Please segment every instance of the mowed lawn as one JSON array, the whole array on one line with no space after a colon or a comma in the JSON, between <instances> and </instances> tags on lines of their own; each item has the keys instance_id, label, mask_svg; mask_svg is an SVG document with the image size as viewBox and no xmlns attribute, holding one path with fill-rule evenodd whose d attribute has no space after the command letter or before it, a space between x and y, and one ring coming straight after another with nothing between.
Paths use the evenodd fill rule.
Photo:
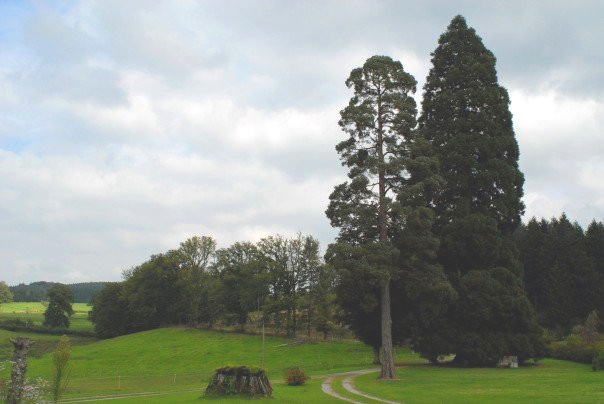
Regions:
<instances>
[{"instance_id":1,"label":"mowed lawn","mask_svg":"<svg viewBox=\"0 0 604 404\"><path fill-rule=\"evenodd\" d=\"M215 368L228 364L261 365L262 351L262 337L235 333L187 329L180 327L171 327L143 332L95 342L88 345L76 346L72 348L70 395L82 396L126 392L177 390L205 387ZM298 365L312 376L371 367L372 355L371 349L356 340L296 343L292 340L280 337L265 337L265 366L271 380L282 380L285 369ZM51 373L51 355L45 355L40 358L32 358L29 362L28 377L42 377L48 379ZM397 360L404 360L411 355L408 350L401 349L397 355Z\"/></svg>"},{"instance_id":2,"label":"mowed lawn","mask_svg":"<svg viewBox=\"0 0 604 404\"><path fill-rule=\"evenodd\" d=\"M449 367L412 364L397 369L397 381L382 381L376 379L376 374L363 375L355 379L355 386L362 391L383 398L410 403L483 403L487 402L502 403L514 402L533 403L604 403L604 371L593 372L590 366L561 360L544 359L538 365L511 369L470 368L462 369Z\"/></svg>"},{"instance_id":3,"label":"mowed lawn","mask_svg":"<svg viewBox=\"0 0 604 404\"><path fill-rule=\"evenodd\" d=\"M180 403L197 401L215 368L228 364L260 365L262 355L262 340L261 336L171 327L73 346L69 389L65 398L147 392L162 392L167 394L144 397L131 397L117 402L153 402ZM396 355L398 380L392 381L376 380L377 372L358 377L354 381L358 389L375 396L407 403L558 402L578 402L593 403L604 402L604 372L592 372L590 366L563 361L545 359L537 365L514 369L464 369L427 365L421 358L405 349L398 349ZM267 337L265 343L265 363L270 378L274 385L274 399L270 402L336 402L321 392L321 375L372 367L372 351L363 344L352 340L297 343L286 338ZM48 379L51 373L51 354L33 351L28 370L28 378L42 377ZM300 365L312 378L306 386L290 387L282 383L284 369ZM56 342L56 336L29 334L38 344L50 347ZM228 400L207 398L203 401L219 403L250 401L243 399ZM1 331L0 338L5 340L17 334ZM334 383L335 391L342 391L341 387Z\"/></svg>"},{"instance_id":4,"label":"mowed lawn","mask_svg":"<svg viewBox=\"0 0 604 404\"><path fill-rule=\"evenodd\" d=\"M44 319L44 314L46 307L40 302L14 302L10 303L2 303L0 306L0 321L11 319L19 319L25 321L33 322L37 326L42 326ZM88 313L92 307L85 303L75 303L72 305L74 312L69 329L75 331L81 331L94 332L93 324L88 319Z\"/></svg>"}]
</instances>

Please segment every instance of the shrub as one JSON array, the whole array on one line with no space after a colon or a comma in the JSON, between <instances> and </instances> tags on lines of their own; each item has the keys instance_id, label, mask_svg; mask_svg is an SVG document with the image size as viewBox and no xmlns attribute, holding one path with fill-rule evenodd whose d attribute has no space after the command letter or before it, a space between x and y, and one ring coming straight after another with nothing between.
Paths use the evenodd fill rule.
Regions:
<instances>
[{"instance_id":1,"label":"shrub","mask_svg":"<svg viewBox=\"0 0 604 404\"><path fill-rule=\"evenodd\" d=\"M595 356L599 356L600 362L604 361L604 356L598 354L604 347L604 343L586 343L579 335L572 334L565 339L566 340L551 343L548 347L548 352L550 357L557 359L569 360L581 363L590 364Z\"/></svg>"},{"instance_id":2,"label":"shrub","mask_svg":"<svg viewBox=\"0 0 604 404\"><path fill-rule=\"evenodd\" d=\"M285 376L286 383L291 386L296 386L303 385L310 377L306 375L304 371L298 367L294 367L292 368L286 369Z\"/></svg>"}]
</instances>

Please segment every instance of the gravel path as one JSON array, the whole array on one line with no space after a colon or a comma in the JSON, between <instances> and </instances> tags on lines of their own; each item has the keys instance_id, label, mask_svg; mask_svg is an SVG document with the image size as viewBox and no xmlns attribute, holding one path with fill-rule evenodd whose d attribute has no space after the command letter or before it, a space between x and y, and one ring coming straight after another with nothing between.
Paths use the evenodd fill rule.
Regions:
<instances>
[{"instance_id":1,"label":"gravel path","mask_svg":"<svg viewBox=\"0 0 604 404\"><path fill-rule=\"evenodd\" d=\"M349 376L345 378L342 382L343 387L349 392L353 394L367 398L371 400L392 404L400 404L401 402L387 400L366 394L356 389L353 383L353 378L360 375L370 373L375 371L375 369L370 369L372 370L359 371L355 374Z\"/></svg>"}]
</instances>

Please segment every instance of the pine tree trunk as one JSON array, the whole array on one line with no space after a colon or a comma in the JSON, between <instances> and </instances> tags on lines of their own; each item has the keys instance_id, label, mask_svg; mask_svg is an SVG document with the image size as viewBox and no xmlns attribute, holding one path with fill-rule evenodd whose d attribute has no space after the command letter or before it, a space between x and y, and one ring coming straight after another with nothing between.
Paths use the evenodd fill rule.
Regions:
<instances>
[{"instance_id":1,"label":"pine tree trunk","mask_svg":"<svg viewBox=\"0 0 604 404\"><path fill-rule=\"evenodd\" d=\"M382 316L381 320L382 326L382 344L383 354L380 378L387 379L391 379L395 378L392 342L392 325L390 309L390 279L381 280L381 294L382 300L381 304Z\"/></svg>"},{"instance_id":2,"label":"pine tree trunk","mask_svg":"<svg viewBox=\"0 0 604 404\"><path fill-rule=\"evenodd\" d=\"M382 344L383 354L381 372L381 378L388 379L394 378L394 363L392 351L392 330L390 292L390 277L388 276L380 281L381 291L381 310ZM386 196L386 181L384 168L380 168L378 172L379 201L378 212L378 220L379 240L382 242L388 242L387 225ZM384 162L383 137L383 127L381 105L381 96L378 94L378 119L377 142L378 161L381 166Z\"/></svg>"}]
</instances>

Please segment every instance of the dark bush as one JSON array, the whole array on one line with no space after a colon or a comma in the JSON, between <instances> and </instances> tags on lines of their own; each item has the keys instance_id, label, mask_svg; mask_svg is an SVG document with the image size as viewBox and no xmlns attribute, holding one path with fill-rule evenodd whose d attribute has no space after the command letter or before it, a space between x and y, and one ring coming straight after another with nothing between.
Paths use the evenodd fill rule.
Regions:
<instances>
[{"instance_id":1,"label":"dark bush","mask_svg":"<svg viewBox=\"0 0 604 404\"><path fill-rule=\"evenodd\" d=\"M286 369L285 374L285 380L288 385L292 386L296 386L303 385L309 378L301 368L297 367Z\"/></svg>"}]
</instances>

